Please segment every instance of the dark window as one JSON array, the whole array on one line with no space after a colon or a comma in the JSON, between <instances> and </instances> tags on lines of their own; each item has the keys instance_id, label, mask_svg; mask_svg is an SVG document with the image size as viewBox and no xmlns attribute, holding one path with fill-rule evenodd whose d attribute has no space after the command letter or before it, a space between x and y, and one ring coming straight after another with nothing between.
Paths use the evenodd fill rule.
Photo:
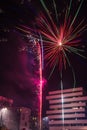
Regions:
<instances>
[{"instance_id":1,"label":"dark window","mask_svg":"<svg viewBox=\"0 0 87 130\"><path fill-rule=\"evenodd\" d=\"M25 126L27 126L27 122L25 122Z\"/></svg>"},{"instance_id":2,"label":"dark window","mask_svg":"<svg viewBox=\"0 0 87 130\"><path fill-rule=\"evenodd\" d=\"M24 130L26 130L26 128L21 129Z\"/></svg>"}]
</instances>

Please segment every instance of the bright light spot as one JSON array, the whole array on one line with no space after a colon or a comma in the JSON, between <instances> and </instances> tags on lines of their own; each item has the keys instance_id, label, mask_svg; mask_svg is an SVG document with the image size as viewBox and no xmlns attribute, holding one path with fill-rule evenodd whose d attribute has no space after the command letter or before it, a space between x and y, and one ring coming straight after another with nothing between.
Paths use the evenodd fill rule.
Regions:
<instances>
[{"instance_id":1,"label":"bright light spot","mask_svg":"<svg viewBox=\"0 0 87 130\"><path fill-rule=\"evenodd\" d=\"M48 117L44 117L43 119L44 121L48 121Z\"/></svg>"},{"instance_id":2,"label":"bright light spot","mask_svg":"<svg viewBox=\"0 0 87 130\"><path fill-rule=\"evenodd\" d=\"M7 110L7 108L2 108L2 112L6 112Z\"/></svg>"},{"instance_id":3,"label":"bright light spot","mask_svg":"<svg viewBox=\"0 0 87 130\"><path fill-rule=\"evenodd\" d=\"M40 85L44 83L43 82L41 79L40 84Z\"/></svg>"},{"instance_id":4,"label":"bright light spot","mask_svg":"<svg viewBox=\"0 0 87 130\"><path fill-rule=\"evenodd\" d=\"M59 42L59 46L62 46L62 42Z\"/></svg>"},{"instance_id":5,"label":"bright light spot","mask_svg":"<svg viewBox=\"0 0 87 130\"><path fill-rule=\"evenodd\" d=\"M64 101L63 94L61 95L62 99L62 103L64 103Z\"/></svg>"},{"instance_id":6,"label":"bright light spot","mask_svg":"<svg viewBox=\"0 0 87 130\"><path fill-rule=\"evenodd\" d=\"M78 109L78 107L74 107L73 109Z\"/></svg>"}]
</instances>

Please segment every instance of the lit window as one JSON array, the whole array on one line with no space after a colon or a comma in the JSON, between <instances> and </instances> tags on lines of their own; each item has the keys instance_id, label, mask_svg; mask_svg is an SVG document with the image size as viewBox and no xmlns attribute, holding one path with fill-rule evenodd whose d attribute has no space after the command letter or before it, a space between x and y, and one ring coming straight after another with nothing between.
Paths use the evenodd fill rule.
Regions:
<instances>
[{"instance_id":1,"label":"lit window","mask_svg":"<svg viewBox=\"0 0 87 130\"><path fill-rule=\"evenodd\" d=\"M73 107L75 108L71 108L74 109L78 109L78 107Z\"/></svg>"}]
</instances>

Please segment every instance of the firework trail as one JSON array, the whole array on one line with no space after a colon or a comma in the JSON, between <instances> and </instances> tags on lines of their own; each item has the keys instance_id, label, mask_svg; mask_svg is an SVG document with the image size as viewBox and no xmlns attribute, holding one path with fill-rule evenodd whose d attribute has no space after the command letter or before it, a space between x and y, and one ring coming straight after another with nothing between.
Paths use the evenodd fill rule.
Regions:
<instances>
[{"instance_id":1,"label":"firework trail","mask_svg":"<svg viewBox=\"0 0 87 130\"><path fill-rule=\"evenodd\" d=\"M44 0L40 0L41 3L48 17L47 17L41 13L39 17L37 18L37 22L39 26L39 27L38 31L42 34L43 38L44 45L45 51L45 59L47 59L47 65L51 65L49 66L53 69L51 70L50 77L53 72L56 66L58 65L58 68L60 72L61 80L61 93L62 111L62 118L63 128L64 126L64 105L63 90L62 73L63 68L67 69L66 68L66 63L68 63L68 64L72 69L74 81L74 87L75 85L75 75L72 67L70 63L70 61L67 54L73 53L78 55L82 57L84 57L81 53L84 51L80 46L81 39L80 39L82 32L86 30L87 25L83 25L84 21L83 19L76 27L76 20L83 2L83 0L81 2L72 20L70 15L71 15L70 11L71 11L72 0L70 0L69 6L67 10L66 8L66 12L62 22L63 23L59 22L59 20L56 5L54 0L53 1L54 8L56 20L56 23L55 21L50 14L49 10L48 9L45 4Z\"/></svg>"},{"instance_id":2,"label":"firework trail","mask_svg":"<svg viewBox=\"0 0 87 130\"><path fill-rule=\"evenodd\" d=\"M66 61L70 67L70 63L69 59L67 55L67 53L72 53L72 52L80 56L84 57L84 56L80 54L85 50L81 49L80 48L80 44L79 44L81 41L80 37L82 33L86 28L87 25L84 25L84 20L81 21L76 27L75 23L76 24L75 22L81 7L83 0L81 2L79 6L73 19L70 19L70 13L72 0L70 0L69 8L66 11L65 15L61 24L57 26L57 25L51 16L43 0L40 0L44 8L47 13L48 17L46 19L45 15L41 14L40 15L37 19L38 27L39 25L39 30L38 30L42 35L43 36L43 40L45 48L45 59L47 59L48 63L54 69L57 64L58 64L60 72L63 68L63 65L65 69L66 67ZM57 22L58 21L58 17L56 9L56 6L54 6L56 15ZM55 5L55 1L53 0L54 5Z\"/></svg>"},{"instance_id":3,"label":"firework trail","mask_svg":"<svg viewBox=\"0 0 87 130\"><path fill-rule=\"evenodd\" d=\"M62 75L62 71L64 67L66 70L66 64L68 64L70 68L71 67L73 73L74 83L74 87L75 85L75 76L72 65L71 66L70 60L68 57L69 54L73 53L82 57L85 58L82 54L84 51L81 45L81 37L82 33L86 30L87 25L84 25L84 21L83 19L78 23L80 24L75 23L77 22L77 18L84 0L81 0L81 1L78 8L77 8L76 12L74 16L72 16L71 11L72 4L72 0L70 0L69 6L68 7L65 12L65 16L63 11L63 17L59 17L58 10L57 12L57 7L55 1L56 0L52 0L54 8L55 14L55 18L54 18L48 9L44 1L45 0L40 0L41 3L45 11L46 15L43 15L45 14L41 12L37 18L36 19L36 23L38 27L36 31L36 28L35 30L28 27L24 26L17 28L26 33L27 33L31 32L34 37L39 39L40 42L41 40L41 39L39 35L36 34L42 34L41 35L43 40L44 46L44 53L45 57L43 58L47 60L47 67L49 64L52 69L50 75L51 76L56 66L58 66L58 69L60 73L61 79L61 94L62 106L62 110L64 110L63 105L63 96L62 89L63 91ZM64 121L64 111L62 111L63 123ZM36 32L37 30L37 33Z\"/></svg>"},{"instance_id":4,"label":"firework trail","mask_svg":"<svg viewBox=\"0 0 87 130\"><path fill-rule=\"evenodd\" d=\"M79 23L79 24L76 23L77 17L78 15L84 0L81 1L79 6L76 11L75 15L72 18L71 11L72 0L70 0L69 6L68 7L65 12L65 15L63 15L62 21L60 17L58 17L57 9L55 1L53 0L53 3L55 12L56 20L51 16L50 12L46 6L44 2L44 0L40 0L41 3L45 10L47 15L45 17L44 13L40 13L38 17L36 19L36 23L38 27L37 29L27 27L27 26L22 25L21 27L16 27L20 30L28 34L28 33L32 32L30 33L37 39L39 39L39 41L43 40L44 51L45 55L44 59L48 60L47 61L47 67L49 64L52 69L50 76L52 74L56 66L58 65L58 68L60 72L61 72L64 67L66 70L66 62L71 67L70 61L68 57L69 54L73 53L85 58L82 54L84 51L81 45L81 37L82 33L86 30L87 25L84 25L84 19L82 19ZM37 34L41 34L42 38L41 40L40 36Z\"/></svg>"},{"instance_id":5,"label":"firework trail","mask_svg":"<svg viewBox=\"0 0 87 130\"><path fill-rule=\"evenodd\" d=\"M39 62L39 73L40 77L39 84L39 99L40 103L39 112L39 122L40 120L39 125L40 130L42 129L42 96L43 82L43 75L42 77L43 73L42 75L43 65L43 59L42 61L43 55L43 50L42 41L40 45L39 41L35 40L34 42L36 43L38 56ZM41 36L40 37L41 39Z\"/></svg>"},{"instance_id":6,"label":"firework trail","mask_svg":"<svg viewBox=\"0 0 87 130\"><path fill-rule=\"evenodd\" d=\"M38 44L39 57L39 63L40 61L39 65L40 77L40 130L42 129L42 120L41 122L42 118L42 89L43 85L42 80L42 58L40 45Z\"/></svg>"}]
</instances>

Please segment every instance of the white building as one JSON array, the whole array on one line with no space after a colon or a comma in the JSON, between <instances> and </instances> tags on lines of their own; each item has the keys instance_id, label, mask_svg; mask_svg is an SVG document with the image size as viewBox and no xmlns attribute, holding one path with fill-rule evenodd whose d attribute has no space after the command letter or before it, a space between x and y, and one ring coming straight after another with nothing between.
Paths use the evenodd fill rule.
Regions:
<instances>
[{"instance_id":1,"label":"white building","mask_svg":"<svg viewBox=\"0 0 87 130\"><path fill-rule=\"evenodd\" d=\"M21 108L7 107L3 107L5 108L0 108L0 126L4 126L2 125L6 126L7 130L30 130L30 118L31 110L28 108L23 107Z\"/></svg>"},{"instance_id":2,"label":"white building","mask_svg":"<svg viewBox=\"0 0 87 130\"><path fill-rule=\"evenodd\" d=\"M80 88L75 88L67 89L63 90L61 94L61 90L53 91L49 92L49 94L46 98L49 102L49 110L46 111L47 116L49 120L49 130L87 130L87 95L84 95L84 91L82 87L78 87Z\"/></svg>"},{"instance_id":3,"label":"white building","mask_svg":"<svg viewBox=\"0 0 87 130\"><path fill-rule=\"evenodd\" d=\"M30 130L30 120L31 110L29 108L23 107L12 107L13 101L13 100L5 98L5 97L0 96L0 127L4 126L8 129L5 130Z\"/></svg>"}]
</instances>

